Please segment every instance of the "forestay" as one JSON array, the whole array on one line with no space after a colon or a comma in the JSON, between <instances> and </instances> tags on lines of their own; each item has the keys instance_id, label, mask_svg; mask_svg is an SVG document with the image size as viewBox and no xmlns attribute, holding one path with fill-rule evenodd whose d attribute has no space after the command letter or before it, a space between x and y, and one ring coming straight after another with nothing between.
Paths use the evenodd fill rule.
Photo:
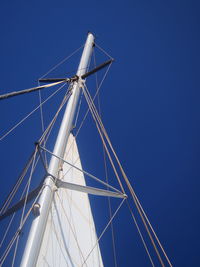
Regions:
<instances>
[{"instance_id":1,"label":"forestay","mask_svg":"<svg viewBox=\"0 0 200 267\"><path fill-rule=\"evenodd\" d=\"M103 266L102 258L97 240L97 237L94 222L90 206L90 202L87 193L80 192L63 188L57 188L54 197L47 221L47 226L44 235L37 263L37 267L50 266L62 266L60 267L69 266L69 267L76 266ZM86 185L83 173L65 163L60 170L59 178L64 181L85 186ZM64 159L79 168L82 169L81 163L77 147L76 141L72 134L70 134L65 154ZM91 251L92 252L88 258L88 256Z\"/></svg>"}]
</instances>

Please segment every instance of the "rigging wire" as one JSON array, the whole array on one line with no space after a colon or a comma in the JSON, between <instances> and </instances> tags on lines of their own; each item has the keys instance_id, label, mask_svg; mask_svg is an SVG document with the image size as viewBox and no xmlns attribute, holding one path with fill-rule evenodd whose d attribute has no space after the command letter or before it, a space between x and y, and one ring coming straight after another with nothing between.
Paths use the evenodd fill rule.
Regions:
<instances>
[{"instance_id":1,"label":"rigging wire","mask_svg":"<svg viewBox=\"0 0 200 267\"><path fill-rule=\"evenodd\" d=\"M7 205L7 207L4 207L4 212L0 213L1 217L2 216L4 215L1 213L5 213L9 205L12 200L12 198ZM20 197L20 201L21 200L26 190L28 182L25 186L23 191ZM39 155L34 166L34 171L38 163L40 157ZM6 201L7 201L9 196L11 196L11 194L13 191L13 189L9 194ZM12 197L13 199L14 196L18 189L17 188L15 193L14 191L14 194ZM1 241L0 247L1 247L4 239L3 237L2 243ZM16 187L16 184L15 185ZM2 209L3 211L3 208Z\"/></svg>"},{"instance_id":2,"label":"rigging wire","mask_svg":"<svg viewBox=\"0 0 200 267\"><path fill-rule=\"evenodd\" d=\"M0 211L0 214L3 214L6 210L11 202L18 189L24 178L33 160L34 156L34 152L33 152L25 166L22 171L22 172L13 188L6 199ZM39 141L39 143L43 142L46 136L46 141L48 140L52 127L54 124L57 118L59 113L69 97L69 93L67 93L62 102L60 106L53 119L50 123L46 130L43 134ZM39 157L38 158L36 164L37 164ZM36 165L35 166L36 168Z\"/></svg>"},{"instance_id":3,"label":"rigging wire","mask_svg":"<svg viewBox=\"0 0 200 267\"><path fill-rule=\"evenodd\" d=\"M50 132L52 129L59 114L66 102L69 98L71 94L71 92L70 87L69 87L67 92L64 97L57 111L52 120L40 138L38 142L40 144L42 144L44 142L45 145L46 143L45 138L48 139Z\"/></svg>"},{"instance_id":4,"label":"rigging wire","mask_svg":"<svg viewBox=\"0 0 200 267\"><path fill-rule=\"evenodd\" d=\"M81 96L79 102L78 108L76 116L75 121L73 128L75 128L76 127L79 115L82 102L83 93L82 91Z\"/></svg>"},{"instance_id":5,"label":"rigging wire","mask_svg":"<svg viewBox=\"0 0 200 267\"><path fill-rule=\"evenodd\" d=\"M46 143L50 135L57 118L61 110L69 98L71 94L70 88L72 87L69 86L67 91L57 111L52 120L48 126L44 132L43 130L43 133L39 141L40 145L43 141L44 148L46 145ZM45 168L49 167L48 166L46 152L44 152L45 154Z\"/></svg>"},{"instance_id":6,"label":"rigging wire","mask_svg":"<svg viewBox=\"0 0 200 267\"><path fill-rule=\"evenodd\" d=\"M78 76L76 75L70 78L51 78L41 79L38 81L42 82L46 82L44 83L50 82L50 84L34 87L31 88L13 92L0 95L0 100L16 96L33 92L57 85L59 84L68 82L78 80ZM103 63L94 69L90 71L89 72L87 67L87 72L80 77L80 78L84 79L99 70L110 64L113 60L114 59L110 60L109 60Z\"/></svg>"},{"instance_id":7,"label":"rigging wire","mask_svg":"<svg viewBox=\"0 0 200 267\"><path fill-rule=\"evenodd\" d=\"M14 213L13 216L12 216L10 221L5 232L1 242L0 245L0 249L7 235L9 229L11 225L13 220L16 213ZM27 184L26 184L22 193L20 197L20 201L22 199L24 195L27 188L28 183L27 181ZM39 158L40 157L38 157L34 166L34 170L36 168Z\"/></svg>"},{"instance_id":8,"label":"rigging wire","mask_svg":"<svg viewBox=\"0 0 200 267\"><path fill-rule=\"evenodd\" d=\"M112 166L118 182L123 193L125 194L125 191L120 179L117 171L113 161L110 153L105 142L104 138L99 125L98 124L95 114L93 105L93 101L92 103L90 97L88 94L89 93L87 88L85 84L82 89L83 89L84 94L89 107L93 118L96 124L97 129L99 133L104 146L109 159Z\"/></svg>"},{"instance_id":9,"label":"rigging wire","mask_svg":"<svg viewBox=\"0 0 200 267\"><path fill-rule=\"evenodd\" d=\"M61 86L54 92L41 103L41 105L39 105L35 108L22 119L9 130L2 136L0 137L0 141L1 141L9 134L14 130L20 125L28 118L36 111L40 108L40 106L44 104L50 99L63 88L65 84L64 84Z\"/></svg>"},{"instance_id":10,"label":"rigging wire","mask_svg":"<svg viewBox=\"0 0 200 267\"><path fill-rule=\"evenodd\" d=\"M92 249L89 253L82 265L83 266L88 259L95 248L99 242L106 231L115 217L121 207L125 200L126 199L123 199L118 207L114 213L112 217L109 221L100 235L97 240L97 241Z\"/></svg>"},{"instance_id":11,"label":"rigging wire","mask_svg":"<svg viewBox=\"0 0 200 267\"><path fill-rule=\"evenodd\" d=\"M82 48L83 48L84 44L81 46L73 52L68 56L66 57L57 64L55 65L48 71L39 78L40 79L44 78L46 76L62 64L74 55Z\"/></svg>"},{"instance_id":12,"label":"rigging wire","mask_svg":"<svg viewBox=\"0 0 200 267\"><path fill-rule=\"evenodd\" d=\"M91 112L94 110L93 118L95 119L97 127L99 128L98 123L99 123L101 128L102 128L104 135L115 158L121 171L123 177L129 189L137 209L139 213L143 223L151 241L153 247L155 251L162 266L164 266L164 264L156 245L149 229L147 225L148 221L146 221L142 210L140 209L141 203L139 206L139 201L135 194L135 192L128 179L117 156L112 145L110 140L105 129L101 120L99 117L98 113L95 106L93 102L89 102L93 100L89 94L89 90L88 92L86 85L84 85L83 88L84 93L87 98L90 98L88 102L88 104L91 108ZM171 266L172 266L170 261L169 261L168 257L166 258L166 253L167 252L163 253L169 264ZM160 247L161 244L162 243L158 243ZM162 253L164 250L162 246L162 248ZM100 136L101 136L101 132L99 131ZM105 139L103 139L101 140L105 143L103 140ZM153 235L155 232L154 230ZM95 116L96 114L96 118Z\"/></svg>"},{"instance_id":13,"label":"rigging wire","mask_svg":"<svg viewBox=\"0 0 200 267\"><path fill-rule=\"evenodd\" d=\"M71 163L56 155L47 149L41 146L40 147L41 149L47 152L55 157L59 159L65 163L66 163L72 167L83 173L88 176L100 183L110 188L119 193L122 193L119 190L112 186L106 183L100 179L93 175L88 172L85 171L72 164Z\"/></svg>"},{"instance_id":14,"label":"rigging wire","mask_svg":"<svg viewBox=\"0 0 200 267\"><path fill-rule=\"evenodd\" d=\"M44 141L44 142L47 141L47 140L49 136L50 132L52 129L53 124L54 124L57 117L60 111L68 99L71 93L71 92L68 91L63 100L60 106L53 119L40 139L40 142ZM15 257L16 255L17 245L14 253L14 258L13 262L14 264ZM11 239L11 245L10 249L14 243L13 241L13 244ZM45 141L45 139L45 138L48 134L48 136ZM7 255L6 253L5 258Z\"/></svg>"},{"instance_id":15,"label":"rigging wire","mask_svg":"<svg viewBox=\"0 0 200 267\"><path fill-rule=\"evenodd\" d=\"M116 248L114 232L113 222L111 222L111 228L112 244L113 254L114 262L114 266L117 267L118 264L117 263ZM106 160L106 152L104 147L102 143L103 154L104 166L104 167L106 182L108 185L108 170ZM100 97L98 92L97 97L98 106L99 114L100 118L102 118L101 110ZM112 217L112 213L111 202L110 197L108 197L108 206L110 219ZM98 75L99 74L95 73L96 87L96 91L97 91L99 87L98 84ZM95 51L93 51L93 54L94 64L96 68L96 60Z\"/></svg>"},{"instance_id":16,"label":"rigging wire","mask_svg":"<svg viewBox=\"0 0 200 267\"><path fill-rule=\"evenodd\" d=\"M111 62L110 64L107 69L107 70L104 75L101 82L100 83L97 90L96 91L96 92L93 98L93 100L94 102L100 90L103 83L106 78L112 64ZM88 116L90 110L89 107L88 108L79 127L76 133L75 137L76 139L78 135L87 117L87 114Z\"/></svg>"},{"instance_id":17,"label":"rigging wire","mask_svg":"<svg viewBox=\"0 0 200 267\"><path fill-rule=\"evenodd\" d=\"M68 79L66 79L56 82L48 84L43 85L41 86L33 87L31 88L18 91L11 92L6 94L0 95L0 100L4 100L4 99L13 97L18 96L24 94L30 93L41 90L47 88L52 87L59 84L64 83L68 81Z\"/></svg>"},{"instance_id":18,"label":"rigging wire","mask_svg":"<svg viewBox=\"0 0 200 267\"><path fill-rule=\"evenodd\" d=\"M39 90L38 93L40 108L40 112L41 126L42 131L43 133L45 129L44 127L44 123L43 108L41 104L42 102L42 97L41 90ZM47 160L46 153L44 153L44 155L46 166L48 165ZM40 84L38 80L38 82L38 87Z\"/></svg>"},{"instance_id":19,"label":"rigging wire","mask_svg":"<svg viewBox=\"0 0 200 267\"><path fill-rule=\"evenodd\" d=\"M38 87L39 85L39 80L43 78L49 74L54 70L57 68L69 59L79 51L84 45L82 45L68 56L66 57L58 63L51 68L51 69L41 76L38 80ZM41 120L42 130L44 133L44 120L42 107L41 102L41 90L39 90L39 96L40 108ZM46 152L45 154L45 158L46 166L48 165L47 163Z\"/></svg>"},{"instance_id":20,"label":"rigging wire","mask_svg":"<svg viewBox=\"0 0 200 267\"><path fill-rule=\"evenodd\" d=\"M102 48L95 42L95 46L100 50L111 59L113 59L113 57L111 56Z\"/></svg>"},{"instance_id":21,"label":"rigging wire","mask_svg":"<svg viewBox=\"0 0 200 267\"><path fill-rule=\"evenodd\" d=\"M40 105L30 113L23 119L17 124L13 127L5 134L0 138L0 140L2 140L11 132L18 126L23 122L40 107L41 117L42 130L44 133L44 122L42 109L42 105L54 95L60 89L64 86L63 84L55 93L54 93L44 101L42 103L41 98L41 93L39 90L39 99ZM9 198L9 202L4 203L8 205L9 205L13 197L18 189L32 161L32 158L31 161L29 163L27 168L25 168L25 172L22 173L21 177L22 179L20 179L18 185L17 183L17 188L15 185L14 187L14 191L10 192L13 193L13 196L11 194L11 198ZM17 248L19 234L17 233L14 237L13 243L11 239L11 241L10 246L11 244L10 249L8 246L8 251L4 253L3 258L0 259L4 261L6 257L16 238L17 236L17 240L12 265L13 266L14 264ZM50 126L46 132L47 135L48 133L48 138L52 128L53 124L54 124L59 112L64 104L65 104L67 99L66 98L63 100L63 104L60 108L56 114L56 115L50 124ZM80 48L76 50L76 51L66 58L61 62L55 66L49 71L46 74L41 77L43 77L52 71L57 67L60 65L74 54L80 49L83 47L81 46ZM22 223L24 212L26 210L23 209L20 225L23 226L23 221ZM47 140L45 140L45 136L44 134L42 139L42 136L40 141L44 141L44 146ZM28 189L27 191L24 207L25 209L25 205L27 200ZM15 214L14 214L9 224L9 228L11 224ZM2 212L7 206L4 205L0 212ZM32 166L32 170L33 170L34 162L33 162ZM31 178L32 174L30 177ZM29 185L28 188L29 190ZM2 246L2 241L1 244Z\"/></svg>"},{"instance_id":22,"label":"rigging wire","mask_svg":"<svg viewBox=\"0 0 200 267\"><path fill-rule=\"evenodd\" d=\"M143 236L138 224L133 212L131 209L130 205L127 199L126 198L126 203L131 215L133 220L135 224L140 237L144 247L148 256L152 266L155 267L154 263L151 256L146 243Z\"/></svg>"},{"instance_id":23,"label":"rigging wire","mask_svg":"<svg viewBox=\"0 0 200 267\"><path fill-rule=\"evenodd\" d=\"M24 206L22 212L21 218L20 220L20 224L19 226L21 229L22 225L22 224L24 216L26 206L28 197L28 195L30 187L31 180L33 175L35 160L36 160L36 156L38 151L38 147L36 146L34 154L34 156L33 160L30 174L27 185L27 189L24 201ZM12 262L12 267L14 266L17 250L18 249L19 235L18 236L16 240L16 244L14 252L14 254Z\"/></svg>"},{"instance_id":24,"label":"rigging wire","mask_svg":"<svg viewBox=\"0 0 200 267\"><path fill-rule=\"evenodd\" d=\"M44 132L42 137L41 140L42 141L45 139L45 141L47 141L52 128L51 128L55 121L60 111L68 99L70 94L71 93L67 92L59 108L50 124L47 128L48 131ZM33 160L34 152L32 156L26 166L23 171L21 176L24 176L21 178L25 178L24 177L27 172L29 168L31 163L32 163L32 166L34 166L34 170L38 162L39 156L38 159L36 161L35 166ZM10 226L14 218L15 213L14 215L13 213L13 217L12 217L10 222L4 235L3 239L1 243L1 247L3 242L4 241ZM5 210L11 201L13 199L11 198L8 204L8 202L7 202L4 204L2 210L1 208L1 213L4 209L5 212ZM18 238L19 237L18 235L14 254L13 263L11 264L14 264L17 248ZM21 180L19 184L18 182L18 187L14 187L15 191L15 192L13 190L10 192L15 194L16 190L17 191L20 184L21 184ZM24 192L21 194L24 194L25 190ZM7 204L7 206L4 205ZM13 244L10 245L12 246L14 243ZM49 127L50 125L51 127ZM46 137L46 139L44 138ZM12 243L12 239L11 242Z\"/></svg>"},{"instance_id":25,"label":"rigging wire","mask_svg":"<svg viewBox=\"0 0 200 267\"><path fill-rule=\"evenodd\" d=\"M113 255L115 267L117 267L118 266L117 261L116 247L115 240L114 229L113 222L111 222L111 233L112 239ZM104 147L103 145L103 151L104 165L105 171L106 181L108 184L108 171L106 159L106 152ZM108 201L109 215L111 219L112 216L112 210L110 197L108 197Z\"/></svg>"},{"instance_id":26,"label":"rigging wire","mask_svg":"<svg viewBox=\"0 0 200 267\"><path fill-rule=\"evenodd\" d=\"M47 99L42 103L41 102L41 95L39 90L40 105L17 124L13 127L5 134L0 138L0 142L2 140L12 131L18 126L27 118L35 111L40 107L42 114L42 106L50 97L54 95L54 93ZM42 76L41 77L40 79L44 77L50 73L59 66L72 56L77 52L84 46L82 44L82 46L73 52L72 54L65 58L60 62L53 67L47 72ZM96 94L93 100L94 100L104 80L106 76L109 69L108 67L108 69L103 78L101 84L100 84ZM44 123L42 118L42 128L44 128ZM82 125L81 125L76 135L77 136L79 132ZM105 53L111 58L104 50L103 52ZM58 89L58 90L62 88L64 85ZM85 116L86 119L86 117L88 113L88 111ZM110 63L109 67L112 65ZM57 92L56 90L55 94ZM99 48L102 50L100 47ZM43 117L42 115L41 117ZM89 109L88 110L89 112Z\"/></svg>"},{"instance_id":27,"label":"rigging wire","mask_svg":"<svg viewBox=\"0 0 200 267\"><path fill-rule=\"evenodd\" d=\"M97 127L101 138L103 143L112 165L113 169L115 172L117 179L121 185L121 182L115 167L113 162L112 161L111 157L106 144L103 136L100 129L102 129L103 132L107 140L109 145L110 145L110 141L107 137L107 132L106 134L105 129L102 122L99 117L98 113L94 104L94 102L91 102L91 97L87 88L86 85L84 85L83 90L89 106L93 117L95 121ZM163 267L164 265L164 264L161 257L156 245L148 228L146 222L140 209L137 202L135 200L134 192L131 186L129 181L127 182L129 182L128 186L131 193L134 201L139 213L147 232L154 248L160 262ZM120 163L119 167L121 167L120 169L122 169L121 165ZM111 146L111 150L113 151L114 150ZM124 173L122 173L122 174L124 178ZM125 180L126 182L128 181L126 180ZM100 125L97 124L99 123Z\"/></svg>"},{"instance_id":28,"label":"rigging wire","mask_svg":"<svg viewBox=\"0 0 200 267\"><path fill-rule=\"evenodd\" d=\"M93 98L93 102L95 100L101 88L103 83L106 78L111 66L113 61L111 61L100 83L99 84L95 94ZM79 133L85 121L90 110L89 108L88 108L83 118L77 131L76 132L75 137L74 135L75 139L72 141L74 142L78 136ZM69 151L70 149L73 144L73 142L69 148Z\"/></svg>"},{"instance_id":29,"label":"rigging wire","mask_svg":"<svg viewBox=\"0 0 200 267\"><path fill-rule=\"evenodd\" d=\"M94 105L95 104L90 102L91 98L88 100L87 99L88 104L91 108L90 107L92 115L96 123L96 125L98 129L100 135L103 142L103 144L105 148L107 153L109 153L109 152L106 145L104 140L100 129L104 130L102 129L104 128L100 128L98 125L98 121L99 123L98 119L101 119L97 117L98 113L96 109ZM89 91L87 89L86 87L86 89L88 94L88 96L86 93L85 95L86 99L88 97L89 99ZM93 111L92 106L94 106L93 108L95 109ZM112 165L113 167L113 164ZM119 180L119 177L118 178Z\"/></svg>"},{"instance_id":30,"label":"rigging wire","mask_svg":"<svg viewBox=\"0 0 200 267\"><path fill-rule=\"evenodd\" d=\"M16 214L16 212L14 212L6 229L4 235L0 244L0 248L1 247L7 235L8 231L9 230L14 218ZM22 199L24 195L26 190L27 190L27 188L29 181L28 181L25 186L23 191L20 197L20 201ZM34 166L34 170L36 168L39 158L40 157L38 157Z\"/></svg>"},{"instance_id":31,"label":"rigging wire","mask_svg":"<svg viewBox=\"0 0 200 267\"><path fill-rule=\"evenodd\" d=\"M30 157L28 161L22 171L22 172L13 188L6 199L0 211L0 215L4 213L8 207L14 196L23 180L33 160L34 156L34 152L33 152Z\"/></svg>"},{"instance_id":32,"label":"rigging wire","mask_svg":"<svg viewBox=\"0 0 200 267\"><path fill-rule=\"evenodd\" d=\"M139 206L140 206L141 209L148 224L155 237L155 238L157 241L163 253L164 254L167 261L170 267L172 267L172 264L169 259L159 239L149 220L142 206L141 207L141 203L140 203L138 198L136 194L135 195L135 196Z\"/></svg>"},{"instance_id":33,"label":"rigging wire","mask_svg":"<svg viewBox=\"0 0 200 267\"><path fill-rule=\"evenodd\" d=\"M146 224L146 220L157 241L170 266L172 266L160 242L157 236L146 215L129 181L113 148L109 138L102 123L101 118L99 118L98 112L96 113L95 107L93 103L94 99L95 98L92 99L90 95L87 95L88 99L88 102L87 100L89 107L88 112L90 108L91 113L94 112L94 120L96 117L96 119L100 125L100 130L102 134L104 134L105 137L115 157L123 176L126 183L130 191L137 208L143 222L145 226ZM35 110L30 113L22 120L11 129L4 135L0 138L0 142L2 140L11 132L18 126L34 112L37 110ZM62 64L63 62L67 60L67 58L60 63L55 66L48 72L43 76L41 78L43 77L52 71L58 66ZM163 262L162 262L161 258L159 258L159 253L157 250L157 254L162 266L164 266ZM96 44L96 46L110 57L107 53ZM37 109L43 105L47 100L47 98L42 104L41 102L39 106ZM77 132L77 136L82 126L82 123ZM89 93L87 89L86 87L86 94L88 94ZM86 118L88 113L87 112L84 118ZM153 242L155 245L154 241L151 240L153 245ZM105 141L102 140L104 145ZM91 101L90 105L89 105L89 101ZM43 139L45 143L46 143L45 139ZM146 228L147 232L149 231ZM155 250L157 249L154 246ZM150 233L150 232L148 234L152 235ZM77 50L78 51L81 47ZM1 262L2 257L0 261Z\"/></svg>"},{"instance_id":34,"label":"rigging wire","mask_svg":"<svg viewBox=\"0 0 200 267\"><path fill-rule=\"evenodd\" d=\"M83 125L87 117L87 114L88 116L90 110L89 107L88 108L83 118L77 131L76 132L75 136L74 136L75 138L69 148L67 153L68 153L71 147L78 136L82 127L83 127ZM106 78L112 64L112 61L108 66L108 67L100 83L99 84L98 89L97 89L95 94L93 98L93 100L94 102L100 90L103 83Z\"/></svg>"},{"instance_id":35,"label":"rigging wire","mask_svg":"<svg viewBox=\"0 0 200 267\"><path fill-rule=\"evenodd\" d=\"M95 96L93 98L93 102L98 94L103 82L104 81L111 66L111 63L108 67L108 68L102 80L97 89ZM77 137L80 131L81 127L82 127L85 120L89 112L89 107L85 115L83 120L82 121L81 125L79 127L77 132L76 133L75 138Z\"/></svg>"},{"instance_id":36,"label":"rigging wire","mask_svg":"<svg viewBox=\"0 0 200 267\"><path fill-rule=\"evenodd\" d=\"M22 172L13 188L6 199L0 211L0 215L4 213L8 207L13 198L17 191L25 176L33 160L35 149L34 151L23 169ZM68 100L70 93L68 92L65 96L58 110L47 128L39 140L39 144L43 142L45 139L46 137L46 141L48 140L52 127L56 120L59 114L59 113L66 102ZM37 164L39 157L38 158L36 164ZM33 166L36 167L36 166L37 165Z\"/></svg>"},{"instance_id":37,"label":"rigging wire","mask_svg":"<svg viewBox=\"0 0 200 267\"><path fill-rule=\"evenodd\" d=\"M10 221L7 227L2 239L0 244L0 248L1 248L6 237L12 223L15 216L15 212L12 216Z\"/></svg>"},{"instance_id":38,"label":"rigging wire","mask_svg":"<svg viewBox=\"0 0 200 267\"><path fill-rule=\"evenodd\" d=\"M1 266L4 262L14 243L19 234L20 234L23 227L32 210L32 209L39 197L43 189L43 187L42 187L39 192L37 198L36 196L35 200L28 211L22 223L21 228L19 227L15 233L13 237L9 243L1 258L0 259L0 264Z\"/></svg>"},{"instance_id":39,"label":"rigging wire","mask_svg":"<svg viewBox=\"0 0 200 267\"><path fill-rule=\"evenodd\" d=\"M143 243L148 256L152 264L153 267L154 265L150 255L146 244L141 234L141 232L139 228L135 218L132 212L132 216L133 218L139 233ZM112 232L113 248L114 251L113 251L115 259L115 266L116 264L116 256L115 258L116 253L114 248L115 248L114 242L113 229L111 224ZM104 160L104 162L106 174L106 179L108 178L107 175L106 163L105 158L105 149L103 144ZM101 114L100 105L99 96L98 94L98 99L99 115L99 116L101 120ZM111 207L110 198L108 198L109 204L109 210L111 214ZM97 80L97 77L96 78ZM108 184L108 181L107 182Z\"/></svg>"},{"instance_id":40,"label":"rigging wire","mask_svg":"<svg viewBox=\"0 0 200 267\"><path fill-rule=\"evenodd\" d=\"M40 110L41 124L42 132L44 132L44 119L43 112L43 108L41 104L42 104L42 101L41 90L39 90L38 93L39 98ZM38 84L39 86L39 81Z\"/></svg>"}]
</instances>

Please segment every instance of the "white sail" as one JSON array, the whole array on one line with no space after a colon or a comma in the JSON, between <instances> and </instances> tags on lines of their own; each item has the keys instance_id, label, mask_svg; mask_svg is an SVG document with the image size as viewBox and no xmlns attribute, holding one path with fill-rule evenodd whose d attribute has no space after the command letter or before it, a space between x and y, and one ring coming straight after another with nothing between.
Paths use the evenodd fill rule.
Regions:
<instances>
[{"instance_id":1,"label":"white sail","mask_svg":"<svg viewBox=\"0 0 200 267\"><path fill-rule=\"evenodd\" d=\"M80 192L63 188L58 188L54 195L54 199L52 205L48 218L47 225L44 235L37 263L37 267L48 266L70 266L103 266L103 264L99 247L89 200L87 193ZM65 163L64 164L59 176L63 181L86 186L83 173ZM64 159L79 168L82 169L79 155L75 138L70 134L66 150Z\"/></svg>"}]
</instances>

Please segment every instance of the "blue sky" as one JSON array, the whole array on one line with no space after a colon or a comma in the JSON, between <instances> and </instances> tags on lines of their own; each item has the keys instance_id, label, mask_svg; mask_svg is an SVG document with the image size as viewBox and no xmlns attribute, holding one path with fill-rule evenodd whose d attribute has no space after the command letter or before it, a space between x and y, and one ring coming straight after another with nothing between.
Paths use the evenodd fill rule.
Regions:
<instances>
[{"instance_id":1,"label":"blue sky","mask_svg":"<svg viewBox=\"0 0 200 267\"><path fill-rule=\"evenodd\" d=\"M148 215L174 266L197 266L200 260L198 248L200 233L199 201L200 147L199 136L200 132L199 119L200 112L199 99L200 95L199 86L200 39L199 34L199 1L118 1L81 1L43 1L2 1L0 11L0 53L1 93L18 90L35 86L39 77L84 43L88 29L95 34L97 43L115 58L114 62L101 92L101 97L103 120L116 150L131 181ZM33 144L40 134L39 113L1 142L1 168L3 173L1 177L0 200L3 201L28 156L33 148ZM114 224L116 234L119 266L150 266L134 226L128 218L128 212L124 208ZM3 101L0 106L1 112L0 136L29 111L38 104L38 94L31 95ZM80 152L84 155L83 164L88 166L94 152L91 143L80 145ZM54 72L58 76L73 71L77 62L73 62L73 66L62 67ZM102 240L102 250L105 256L105 266L112 266L113 262L109 259L110 253ZM53 101L45 113L53 108ZM100 220L102 213L94 215ZM101 53L97 61L101 64ZM82 136L87 135L87 128ZM62 98L62 93L56 101ZM118 223L124 229L118 228Z\"/></svg>"}]
</instances>

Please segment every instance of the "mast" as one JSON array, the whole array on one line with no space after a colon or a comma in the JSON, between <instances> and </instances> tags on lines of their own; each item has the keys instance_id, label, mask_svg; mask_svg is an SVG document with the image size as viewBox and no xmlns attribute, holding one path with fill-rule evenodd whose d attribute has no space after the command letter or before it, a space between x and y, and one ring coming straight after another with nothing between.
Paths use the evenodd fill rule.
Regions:
<instances>
[{"instance_id":1,"label":"mast","mask_svg":"<svg viewBox=\"0 0 200 267\"><path fill-rule=\"evenodd\" d=\"M51 177L58 177L59 168L60 160L54 156L52 156L49 164L48 173L52 175L46 178L44 184L44 188L39 199L38 203L40 207L40 215L34 218L31 227L26 245L22 259L21 263L21 267L31 267L35 266L37 261L41 245L42 240L44 233L49 212L52 202L54 193L56 189L55 183ZM68 101L66 108L59 131L56 142L54 148L53 154L63 158L67 143L70 132L71 131L75 113L80 93L80 80L74 82L72 89L72 93ZM87 38L82 55L76 75L80 77L86 73L89 64L94 43L94 36L89 31Z\"/></svg>"}]
</instances>

